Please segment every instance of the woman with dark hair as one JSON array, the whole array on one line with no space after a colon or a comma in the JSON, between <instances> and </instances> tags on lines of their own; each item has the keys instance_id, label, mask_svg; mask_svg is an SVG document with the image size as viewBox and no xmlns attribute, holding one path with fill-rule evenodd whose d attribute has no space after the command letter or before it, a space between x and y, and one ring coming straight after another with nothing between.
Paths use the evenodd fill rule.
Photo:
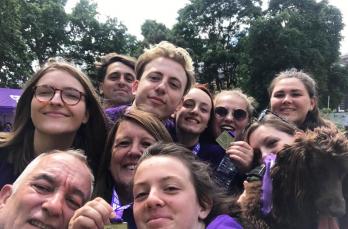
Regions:
<instances>
[{"instance_id":1,"label":"woman with dark hair","mask_svg":"<svg viewBox=\"0 0 348 229\"><path fill-rule=\"evenodd\" d=\"M242 228L237 221L228 215L230 207L230 201L216 186L211 177L209 166L203 162L199 161L189 150L181 146L174 144L157 144L148 148L140 159L135 172L133 184L134 210L134 215L138 229L156 228L175 228L186 229L197 228L218 229L229 228L233 229Z\"/></svg>"},{"instance_id":2,"label":"woman with dark hair","mask_svg":"<svg viewBox=\"0 0 348 229\"><path fill-rule=\"evenodd\" d=\"M316 81L306 73L295 69L291 69L279 73L272 81L268 89L268 93L270 98L270 109L274 112L290 122L294 123L297 127L303 130L313 130L314 128L323 126L330 127L335 126L330 121L323 119L320 115L318 107L318 95Z\"/></svg>"},{"instance_id":3,"label":"woman with dark hair","mask_svg":"<svg viewBox=\"0 0 348 229\"><path fill-rule=\"evenodd\" d=\"M78 148L83 149L86 153L88 161L94 173L96 173L101 152L104 147L107 132L104 113L100 105L91 82L85 74L73 66L65 62L49 61L47 64L34 74L32 78L28 81L18 102L12 131L8 133L1 133L0 153L1 166L0 187L7 183L12 183L20 174L31 160L41 153L55 149L65 150L71 148Z\"/></svg>"}]
</instances>

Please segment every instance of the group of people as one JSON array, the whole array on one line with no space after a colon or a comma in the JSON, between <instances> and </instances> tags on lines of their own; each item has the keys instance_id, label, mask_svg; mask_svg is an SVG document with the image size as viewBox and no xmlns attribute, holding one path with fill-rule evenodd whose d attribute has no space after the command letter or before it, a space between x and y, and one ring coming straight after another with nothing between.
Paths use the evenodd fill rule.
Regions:
<instances>
[{"instance_id":1,"label":"group of people","mask_svg":"<svg viewBox=\"0 0 348 229\"><path fill-rule=\"evenodd\" d=\"M18 102L12 131L0 134L0 228L101 228L112 223L127 224L128 228L148 229L153 228L178 228L182 229L197 228L244 228L234 214L243 193L247 173L264 162L268 155L277 153L287 144L291 144L300 133L321 126L336 128L333 124L320 116L317 104L318 95L315 81L305 72L293 69L280 72L270 84L268 92L270 99L269 107L255 120L256 100L239 89L221 91L213 96L205 84L196 84L192 59L186 50L167 42L161 42L142 53L138 59L114 53L103 56L97 66L99 81L98 93L87 76L69 63L58 61L49 61L28 81Z\"/></svg>"}]
</instances>

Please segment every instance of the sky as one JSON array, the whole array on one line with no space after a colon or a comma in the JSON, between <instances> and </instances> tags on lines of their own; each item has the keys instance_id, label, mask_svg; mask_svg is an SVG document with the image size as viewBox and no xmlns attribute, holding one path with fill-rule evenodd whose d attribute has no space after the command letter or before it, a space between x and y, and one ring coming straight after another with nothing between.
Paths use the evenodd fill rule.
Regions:
<instances>
[{"instance_id":1,"label":"sky","mask_svg":"<svg viewBox=\"0 0 348 229\"><path fill-rule=\"evenodd\" d=\"M171 28L176 22L177 15L178 10L182 8L189 3L189 0L94 0L98 5L98 11L100 14L100 19L102 20L108 16L115 17L127 27L129 33L138 37L138 39L142 39L141 32L141 25L148 19L155 20L166 25L166 27ZM345 25L344 29L341 34L343 37L340 50L342 55L348 54L348 9L346 0L329 0L329 4L336 6L341 12L343 16L343 21ZM79 0L68 0L66 7L68 12Z\"/></svg>"}]
</instances>

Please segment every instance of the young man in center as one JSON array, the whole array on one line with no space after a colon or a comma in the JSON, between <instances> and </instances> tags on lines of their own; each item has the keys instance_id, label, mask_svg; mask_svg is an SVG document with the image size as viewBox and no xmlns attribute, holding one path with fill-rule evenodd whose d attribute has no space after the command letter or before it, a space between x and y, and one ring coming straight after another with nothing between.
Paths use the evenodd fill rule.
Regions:
<instances>
[{"instance_id":1,"label":"young man in center","mask_svg":"<svg viewBox=\"0 0 348 229\"><path fill-rule=\"evenodd\" d=\"M182 102L183 97L195 82L193 66L191 57L187 51L168 42L163 41L151 48L146 50L138 59L135 69L137 79L133 84L132 91L135 96L135 99L132 106L121 106L114 108L107 109L106 113L112 121L116 121L121 113L125 112L126 110L135 108L152 113L164 120L168 118Z\"/></svg>"}]
</instances>

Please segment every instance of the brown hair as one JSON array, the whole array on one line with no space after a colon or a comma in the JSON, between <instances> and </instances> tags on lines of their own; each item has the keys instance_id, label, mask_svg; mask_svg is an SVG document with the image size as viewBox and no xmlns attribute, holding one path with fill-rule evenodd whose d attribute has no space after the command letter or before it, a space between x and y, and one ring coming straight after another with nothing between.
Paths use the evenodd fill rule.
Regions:
<instances>
[{"instance_id":1,"label":"brown hair","mask_svg":"<svg viewBox=\"0 0 348 229\"><path fill-rule=\"evenodd\" d=\"M56 71L58 70L67 72L80 82L85 91L86 107L90 115L87 123L81 125L78 130L72 146L74 148L81 148L86 152L89 164L93 171L96 172L100 156L100 150L104 147L107 131L105 121L105 116L98 100L98 97L91 82L87 76L77 68L66 62L62 61L55 61L50 59L45 66L38 70L26 84L17 105L12 131L7 134L2 134L0 138L2 138L0 145L0 149L4 149L7 153L2 154L1 159L6 160L13 164L15 174L20 174L31 160L34 158L34 148L33 144L34 140L34 132L35 128L31 119L31 103L34 93L33 89L42 77L49 72Z\"/></svg>"},{"instance_id":2,"label":"brown hair","mask_svg":"<svg viewBox=\"0 0 348 229\"><path fill-rule=\"evenodd\" d=\"M136 76L139 81L143 73L146 65L153 60L160 57L164 57L172 60L178 63L182 66L185 71L187 78L187 83L184 91L184 95L188 93L189 90L195 82L193 62L188 52L184 49L180 47L177 47L171 43L166 41L162 41L149 49L146 49L143 54L139 57L135 67Z\"/></svg>"},{"instance_id":3,"label":"brown hair","mask_svg":"<svg viewBox=\"0 0 348 229\"><path fill-rule=\"evenodd\" d=\"M98 81L101 82L103 81L106 75L107 69L110 64L117 62L119 62L125 65L134 70L135 68L136 58L129 56L119 54L115 53L110 53L103 56L100 58L100 62L96 62L95 64L97 71L97 73Z\"/></svg>"}]
</instances>

